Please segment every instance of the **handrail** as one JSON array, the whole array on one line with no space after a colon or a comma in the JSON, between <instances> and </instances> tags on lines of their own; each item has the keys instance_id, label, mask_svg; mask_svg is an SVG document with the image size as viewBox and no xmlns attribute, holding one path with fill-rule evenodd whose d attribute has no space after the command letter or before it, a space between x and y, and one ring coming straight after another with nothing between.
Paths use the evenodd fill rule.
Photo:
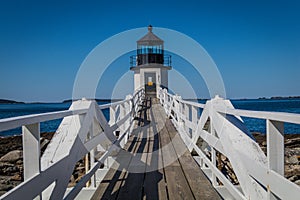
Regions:
<instances>
[{"instance_id":1,"label":"handrail","mask_svg":"<svg viewBox=\"0 0 300 200\"><path fill-rule=\"evenodd\" d=\"M131 132L135 113L144 96L145 92L141 89L132 95L128 95L125 100L99 106L95 100L81 100L73 102L69 110L29 115L10 118L0 120L0 131L7 130L22 126L24 170L24 182L11 190L0 197L0 199L33 199L38 196L42 196L45 199L74 199L89 180L91 183L90 189L95 189L96 185L95 178L100 167L112 153L124 147ZM64 118L61 123L42 157L40 157L40 132L39 127L41 122L47 121L60 118ZM86 166L86 175L84 175L79 183L67 193L65 194L70 177L73 172L67 169L73 169L77 161L85 157L91 164ZM108 123L102 111L102 109L110 108L110 119ZM96 162L94 156L98 148L105 153ZM116 131L120 132L117 138Z\"/></svg>"},{"instance_id":2,"label":"handrail","mask_svg":"<svg viewBox=\"0 0 300 200\"><path fill-rule=\"evenodd\" d=\"M51 112L48 112L36 114L32 114L21 116L0 119L0 132L16 128L24 125L38 123L53 120L62 118L73 115L85 114L86 113L88 109L77 109L73 110L67 110ZM133 99L126 99L117 102L100 105L99 106L100 109L104 109L122 104L127 103ZM138 90L138 91L135 95L139 92L142 90Z\"/></svg>"},{"instance_id":3,"label":"handrail","mask_svg":"<svg viewBox=\"0 0 300 200\"><path fill-rule=\"evenodd\" d=\"M12 129L29 124L31 124L43 122L58 119L69 116L83 114L87 112L87 109L78 109L76 110L66 110L62 111L50 112L38 114L34 114L8 118L0 119L0 131L4 131Z\"/></svg>"},{"instance_id":4,"label":"handrail","mask_svg":"<svg viewBox=\"0 0 300 200\"><path fill-rule=\"evenodd\" d=\"M229 100L225 100L219 97L209 100L204 104L195 103L184 100L179 96L169 94L166 89L160 89L158 91L160 102L171 119L183 141L191 152L194 150L198 155L195 159L211 181L212 185L220 192L224 199L228 198L243 199L276 199L276 196L282 199L297 199L300 195L300 187L290 181L284 177L284 134L283 123L291 123L300 124L300 114L279 112L256 111L239 109L235 109ZM246 117L262 119L266 120L267 134L267 157L263 152L257 143L248 136L247 128L240 117ZM230 164L238 180L241 191L236 188L217 166L217 161L220 162L216 155L222 155L229 159ZM200 144L197 143L200 137L204 141ZM203 109L199 118L198 113L199 109ZM217 181L222 181L222 185Z\"/></svg>"},{"instance_id":5,"label":"handrail","mask_svg":"<svg viewBox=\"0 0 300 200\"><path fill-rule=\"evenodd\" d=\"M130 99L126 99L124 100L123 100L111 103L100 105L99 106L100 109L104 109L115 106L125 103L129 102L130 101L132 100Z\"/></svg>"},{"instance_id":6,"label":"handrail","mask_svg":"<svg viewBox=\"0 0 300 200\"><path fill-rule=\"evenodd\" d=\"M300 124L300 114L294 113L281 112L277 112L273 111L274 112L268 111L258 111L239 109L231 109L220 107L215 107L216 111L220 113L227 114L235 115L252 118L265 119L283 122L291 123Z\"/></svg>"}]
</instances>

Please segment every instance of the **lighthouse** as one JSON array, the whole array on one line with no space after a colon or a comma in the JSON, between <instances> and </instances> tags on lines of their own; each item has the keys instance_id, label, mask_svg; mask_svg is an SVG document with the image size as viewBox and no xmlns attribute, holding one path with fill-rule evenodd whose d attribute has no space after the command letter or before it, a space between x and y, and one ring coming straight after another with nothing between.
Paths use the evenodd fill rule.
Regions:
<instances>
[{"instance_id":1,"label":"lighthouse","mask_svg":"<svg viewBox=\"0 0 300 200\"><path fill-rule=\"evenodd\" d=\"M142 88L146 89L145 90L146 96L157 97L158 93L157 92L159 87L168 89L168 72L171 68L171 55L164 55L164 41L157 36L153 32L153 26L149 25L147 34L137 41L137 55L131 56L130 59L130 66L131 64L130 70L134 71L134 90L136 91Z\"/></svg>"}]
</instances>

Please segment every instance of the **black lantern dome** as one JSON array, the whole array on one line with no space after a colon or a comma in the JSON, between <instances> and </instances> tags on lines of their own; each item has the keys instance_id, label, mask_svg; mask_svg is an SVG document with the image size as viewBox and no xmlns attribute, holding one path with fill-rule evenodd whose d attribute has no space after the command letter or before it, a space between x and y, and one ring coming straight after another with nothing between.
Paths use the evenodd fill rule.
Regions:
<instances>
[{"instance_id":1,"label":"black lantern dome","mask_svg":"<svg viewBox=\"0 0 300 200\"><path fill-rule=\"evenodd\" d=\"M137 65L143 65L153 63L159 64L163 64L164 62L164 54L163 45L164 41L162 40L152 32L153 27L150 24L148 27L148 33L143 37L139 40L137 42Z\"/></svg>"}]
</instances>

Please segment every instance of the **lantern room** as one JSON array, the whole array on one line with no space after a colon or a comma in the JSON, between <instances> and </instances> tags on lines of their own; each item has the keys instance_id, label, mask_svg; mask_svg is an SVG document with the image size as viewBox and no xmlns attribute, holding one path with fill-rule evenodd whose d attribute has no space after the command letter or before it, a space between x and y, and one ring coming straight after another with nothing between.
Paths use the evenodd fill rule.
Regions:
<instances>
[{"instance_id":1,"label":"lantern room","mask_svg":"<svg viewBox=\"0 0 300 200\"><path fill-rule=\"evenodd\" d=\"M157 36L153 32L153 28L150 24L148 27L148 33L139 40L137 42L137 55L131 56L130 58L131 70L134 71L134 89L137 90L144 88L147 96L156 97L157 93L159 87L168 88L168 72L171 68L171 55L164 55L164 41Z\"/></svg>"}]
</instances>

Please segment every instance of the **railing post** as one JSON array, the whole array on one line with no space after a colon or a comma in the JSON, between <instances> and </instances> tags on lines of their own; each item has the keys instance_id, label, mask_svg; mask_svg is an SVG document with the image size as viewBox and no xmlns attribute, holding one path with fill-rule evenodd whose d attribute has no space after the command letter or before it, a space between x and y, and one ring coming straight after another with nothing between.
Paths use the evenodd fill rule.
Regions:
<instances>
[{"instance_id":1,"label":"railing post","mask_svg":"<svg viewBox=\"0 0 300 200\"><path fill-rule=\"evenodd\" d=\"M22 127L23 139L23 149L24 169L24 180L28 180L29 179L40 172L40 125L41 124L38 123L34 124L26 125Z\"/></svg>"},{"instance_id":2,"label":"railing post","mask_svg":"<svg viewBox=\"0 0 300 200\"><path fill-rule=\"evenodd\" d=\"M185 127L185 128L187 136L191 137L189 136L191 136L190 131L190 129L186 122L190 120L190 116L189 109L190 111L190 106L186 104L184 104L184 111L185 109L184 113L185 119L185 125L184 123Z\"/></svg>"},{"instance_id":3,"label":"railing post","mask_svg":"<svg viewBox=\"0 0 300 200\"><path fill-rule=\"evenodd\" d=\"M40 150L40 123L36 123L34 124L33 124L22 126L22 130L23 150L23 156L24 176L24 181L25 181L40 173L41 169ZM41 199L41 196L39 196L34 199Z\"/></svg>"},{"instance_id":4,"label":"railing post","mask_svg":"<svg viewBox=\"0 0 300 200\"><path fill-rule=\"evenodd\" d=\"M111 125L115 123L116 121L116 112L115 114L116 110L116 106L111 106L110 109L110 115L109 124Z\"/></svg>"},{"instance_id":5,"label":"railing post","mask_svg":"<svg viewBox=\"0 0 300 200\"><path fill-rule=\"evenodd\" d=\"M267 149L268 165L269 169L276 171L278 173L283 176L284 174L284 123L282 122L267 120Z\"/></svg>"},{"instance_id":6,"label":"railing post","mask_svg":"<svg viewBox=\"0 0 300 200\"><path fill-rule=\"evenodd\" d=\"M211 160L214 166L216 166L216 152L213 146L210 146L211 150ZM216 135L212 120L211 118L210 120L210 133L214 136ZM217 186L218 184L216 179L216 175L212 172L212 176L211 178L212 184L213 186Z\"/></svg>"},{"instance_id":7,"label":"railing post","mask_svg":"<svg viewBox=\"0 0 300 200\"><path fill-rule=\"evenodd\" d=\"M126 109L125 104L127 103L124 103L119 105L120 107L119 120L121 120L125 117L126 113ZM125 129L126 131L126 122L122 123L124 124L119 125L119 132L120 130L119 137L120 137L124 134L126 134ZM120 142L120 146L123 147L124 147L125 143L126 145L126 140L124 139Z\"/></svg>"},{"instance_id":8,"label":"railing post","mask_svg":"<svg viewBox=\"0 0 300 200\"><path fill-rule=\"evenodd\" d=\"M195 133L197 125L198 119L198 111L197 113L198 109L198 108L194 106L191 106L192 118L192 122L194 126L194 130L193 128L191 136L192 138Z\"/></svg>"},{"instance_id":9,"label":"railing post","mask_svg":"<svg viewBox=\"0 0 300 200\"><path fill-rule=\"evenodd\" d=\"M94 166L95 162L95 148L93 148L90 152L90 159L89 157L90 161L90 165L91 167ZM93 120L91 127L90 126L90 131L88 135L89 139L93 138L95 135L94 126L95 126L94 122L95 123ZM95 188L96 186L96 174L94 174L91 178L91 186Z\"/></svg>"},{"instance_id":10,"label":"railing post","mask_svg":"<svg viewBox=\"0 0 300 200\"><path fill-rule=\"evenodd\" d=\"M278 173L283 176L284 176L284 124L283 122L268 120L269 119L266 120L267 126L266 124L267 132L267 152L268 166L269 170L272 170ZM269 187L267 187L268 191L268 199L276 199L276 198L271 192Z\"/></svg>"},{"instance_id":11,"label":"railing post","mask_svg":"<svg viewBox=\"0 0 300 200\"><path fill-rule=\"evenodd\" d=\"M132 108L131 101L129 101L124 104L125 117L128 113L129 115L132 111ZM129 131L130 132L129 128L130 130L131 120L131 114L127 120L126 120L124 124L125 130L127 130L126 134L128 135ZM126 98L126 100L129 100L133 98L131 95L127 95ZM124 139L125 143L127 143L128 136L127 135Z\"/></svg>"},{"instance_id":12,"label":"railing post","mask_svg":"<svg viewBox=\"0 0 300 200\"><path fill-rule=\"evenodd\" d=\"M176 108L174 109L176 114L177 122L178 125L181 126L182 126L182 122L181 118L182 110L181 103L177 100L180 99L180 98L181 97L176 95L174 103L175 103L174 107Z\"/></svg>"},{"instance_id":13,"label":"railing post","mask_svg":"<svg viewBox=\"0 0 300 200\"><path fill-rule=\"evenodd\" d=\"M166 89L164 89L163 92L164 95L163 96L164 99L163 102L164 105L163 106L166 111L168 109L167 105L170 103L168 97Z\"/></svg>"},{"instance_id":14,"label":"railing post","mask_svg":"<svg viewBox=\"0 0 300 200\"><path fill-rule=\"evenodd\" d=\"M95 149L92 149L90 152L90 166L93 167L95 163ZM96 187L96 175L94 174L91 178L91 185L92 187Z\"/></svg>"}]
</instances>

